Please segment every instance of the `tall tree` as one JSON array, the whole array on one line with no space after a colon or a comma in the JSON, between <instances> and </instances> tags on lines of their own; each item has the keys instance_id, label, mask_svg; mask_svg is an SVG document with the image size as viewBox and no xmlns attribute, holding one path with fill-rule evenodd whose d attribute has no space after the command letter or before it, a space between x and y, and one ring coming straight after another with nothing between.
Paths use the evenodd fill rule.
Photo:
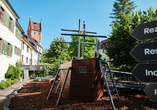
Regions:
<instances>
[{"instance_id":1,"label":"tall tree","mask_svg":"<svg viewBox=\"0 0 157 110\"><path fill-rule=\"evenodd\" d=\"M133 1L127 0L118 0L114 1L113 7L115 8L112 10L114 12L109 14L111 15L110 18L115 19L111 22L114 23L116 22L114 21L120 21L121 17L122 19L123 14L130 15L132 12L136 7Z\"/></svg>"},{"instance_id":2,"label":"tall tree","mask_svg":"<svg viewBox=\"0 0 157 110\"><path fill-rule=\"evenodd\" d=\"M85 58L90 58L94 57L95 45L93 45L85 44ZM68 48L68 52L70 56L71 57L75 56L77 59L78 53L78 44L74 44L70 43ZM85 37L85 42L88 43L96 43L96 39L98 38L92 37ZM78 42L78 36L71 36L71 40L72 38L71 42ZM83 43L82 45L81 43L80 48L80 56L82 56ZM80 37L80 42L83 42L83 37Z\"/></svg>"},{"instance_id":3,"label":"tall tree","mask_svg":"<svg viewBox=\"0 0 157 110\"><path fill-rule=\"evenodd\" d=\"M51 58L46 57L47 52L48 54L48 49L44 49L46 50L43 50L41 57L41 62L44 63L51 63Z\"/></svg>"},{"instance_id":4,"label":"tall tree","mask_svg":"<svg viewBox=\"0 0 157 110\"><path fill-rule=\"evenodd\" d=\"M139 12L132 13L130 17L129 17L125 14L123 14L122 19L121 17L120 22L115 22L115 25L112 25L112 31L110 37L109 35L109 40L110 46L106 48L105 48L107 52L108 57L111 59L111 62L115 67L120 68L124 70L125 67L128 70L126 71L132 70L132 69L137 63L137 61L129 54L130 52L135 46L138 42L137 40L130 36L131 33L137 25L141 23L145 23L157 19L157 8L154 12L152 8L150 8L146 11L141 12L143 11L140 10ZM148 41L143 41L145 42L149 41L147 40Z\"/></svg>"},{"instance_id":5,"label":"tall tree","mask_svg":"<svg viewBox=\"0 0 157 110\"><path fill-rule=\"evenodd\" d=\"M68 44L64 43L53 42L55 41L65 41L63 37L62 36L59 40L58 36L56 40L54 37L54 41L53 40L50 46L50 50L49 48L48 51L45 55L45 57L50 58L51 58L50 61L51 59L51 63L60 61L61 60L64 62L66 62L72 59L69 57L67 49L68 49Z\"/></svg>"}]
</instances>

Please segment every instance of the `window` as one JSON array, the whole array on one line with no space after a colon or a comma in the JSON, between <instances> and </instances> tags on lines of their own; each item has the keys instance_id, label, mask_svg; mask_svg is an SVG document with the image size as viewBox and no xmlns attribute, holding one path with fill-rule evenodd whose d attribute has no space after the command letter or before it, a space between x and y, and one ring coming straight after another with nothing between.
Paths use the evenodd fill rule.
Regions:
<instances>
[{"instance_id":1,"label":"window","mask_svg":"<svg viewBox=\"0 0 157 110\"><path fill-rule=\"evenodd\" d=\"M14 53L17 54L17 47L15 45L15 49Z\"/></svg>"},{"instance_id":2,"label":"window","mask_svg":"<svg viewBox=\"0 0 157 110\"><path fill-rule=\"evenodd\" d=\"M24 51L24 42L22 42L22 48Z\"/></svg>"},{"instance_id":3,"label":"window","mask_svg":"<svg viewBox=\"0 0 157 110\"><path fill-rule=\"evenodd\" d=\"M34 59L34 63L38 62L36 61L38 60Z\"/></svg>"},{"instance_id":4,"label":"window","mask_svg":"<svg viewBox=\"0 0 157 110\"><path fill-rule=\"evenodd\" d=\"M18 30L16 30L16 35L15 35L17 38L18 34Z\"/></svg>"},{"instance_id":5,"label":"window","mask_svg":"<svg viewBox=\"0 0 157 110\"><path fill-rule=\"evenodd\" d=\"M30 48L30 54L32 54L32 50Z\"/></svg>"},{"instance_id":6,"label":"window","mask_svg":"<svg viewBox=\"0 0 157 110\"><path fill-rule=\"evenodd\" d=\"M9 57L10 53L10 44L8 42L7 47L7 54Z\"/></svg>"},{"instance_id":7,"label":"window","mask_svg":"<svg viewBox=\"0 0 157 110\"><path fill-rule=\"evenodd\" d=\"M36 35L36 32L34 32L34 35Z\"/></svg>"},{"instance_id":8,"label":"window","mask_svg":"<svg viewBox=\"0 0 157 110\"><path fill-rule=\"evenodd\" d=\"M32 65L31 61L31 57L29 60L29 65Z\"/></svg>"},{"instance_id":9,"label":"window","mask_svg":"<svg viewBox=\"0 0 157 110\"><path fill-rule=\"evenodd\" d=\"M1 6L0 11L0 21L3 22L4 16L4 10Z\"/></svg>"},{"instance_id":10,"label":"window","mask_svg":"<svg viewBox=\"0 0 157 110\"><path fill-rule=\"evenodd\" d=\"M9 21L9 29L12 30L12 18L10 16Z\"/></svg>"},{"instance_id":11,"label":"window","mask_svg":"<svg viewBox=\"0 0 157 110\"><path fill-rule=\"evenodd\" d=\"M28 57L26 57L26 63L28 63Z\"/></svg>"},{"instance_id":12,"label":"window","mask_svg":"<svg viewBox=\"0 0 157 110\"><path fill-rule=\"evenodd\" d=\"M22 61L23 63L23 58L24 56L22 54Z\"/></svg>"},{"instance_id":13,"label":"window","mask_svg":"<svg viewBox=\"0 0 157 110\"><path fill-rule=\"evenodd\" d=\"M18 54L16 54L20 56L20 49L18 49Z\"/></svg>"},{"instance_id":14,"label":"window","mask_svg":"<svg viewBox=\"0 0 157 110\"><path fill-rule=\"evenodd\" d=\"M39 31L38 34L39 35L40 35Z\"/></svg>"},{"instance_id":15,"label":"window","mask_svg":"<svg viewBox=\"0 0 157 110\"><path fill-rule=\"evenodd\" d=\"M27 45L27 52L29 52L29 47Z\"/></svg>"}]
</instances>

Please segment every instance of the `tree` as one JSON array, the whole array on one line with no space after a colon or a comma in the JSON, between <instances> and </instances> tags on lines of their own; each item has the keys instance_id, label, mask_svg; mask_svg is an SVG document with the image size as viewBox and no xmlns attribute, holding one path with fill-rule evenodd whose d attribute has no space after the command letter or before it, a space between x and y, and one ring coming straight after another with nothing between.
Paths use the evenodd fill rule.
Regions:
<instances>
[{"instance_id":1,"label":"tree","mask_svg":"<svg viewBox=\"0 0 157 110\"><path fill-rule=\"evenodd\" d=\"M89 58L94 57L95 45L93 45L85 44L85 58ZM70 43L68 48L68 52L71 58L74 56L77 58L78 56L78 44L76 44ZM95 37L85 37L85 42L88 43L96 43L96 39L98 38ZM78 42L78 36L71 36L72 39L71 42ZM83 44L80 44L80 58L82 56ZM83 42L83 37L80 37L80 42Z\"/></svg>"},{"instance_id":2,"label":"tree","mask_svg":"<svg viewBox=\"0 0 157 110\"><path fill-rule=\"evenodd\" d=\"M47 52L48 54L48 49L44 49L46 50L43 50L41 57L41 62L44 63L51 63L51 58L46 57Z\"/></svg>"},{"instance_id":3,"label":"tree","mask_svg":"<svg viewBox=\"0 0 157 110\"><path fill-rule=\"evenodd\" d=\"M106 48L107 54L111 60L110 60L113 65L121 70L131 71L133 68L137 63L137 61L129 54L132 49L134 48L137 43L139 43L137 40L130 36L131 33L137 25L141 23L145 23L157 19L157 9L156 9L155 13L151 7L146 11L148 12L144 11L142 13L141 9L138 13L137 11L128 17L126 14L123 14L122 19L121 17L120 22L115 21L115 25L112 25L112 31L110 37L109 35L109 40L110 46ZM151 40L146 40L148 41L143 41L146 42Z\"/></svg>"},{"instance_id":4,"label":"tree","mask_svg":"<svg viewBox=\"0 0 157 110\"><path fill-rule=\"evenodd\" d=\"M53 40L50 46L50 50L49 48L47 53L45 53L45 57L50 58L49 61L50 59L50 63L57 62L59 62L61 60L64 62L66 62L70 60L71 60L71 59L68 54L67 50L68 48L68 44L64 43L53 42L55 41L65 41L63 37L62 36L59 40L58 36L56 40L54 37L54 41Z\"/></svg>"},{"instance_id":5,"label":"tree","mask_svg":"<svg viewBox=\"0 0 157 110\"><path fill-rule=\"evenodd\" d=\"M132 14L132 12L136 7L133 1L127 0L116 0L114 3L113 7L115 8L112 10L114 12L109 15L111 15L110 18L115 19L111 22L115 24L115 21L120 21L121 17L122 19L123 14L130 15L131 12Z\"/></svg>"}]
</instances>

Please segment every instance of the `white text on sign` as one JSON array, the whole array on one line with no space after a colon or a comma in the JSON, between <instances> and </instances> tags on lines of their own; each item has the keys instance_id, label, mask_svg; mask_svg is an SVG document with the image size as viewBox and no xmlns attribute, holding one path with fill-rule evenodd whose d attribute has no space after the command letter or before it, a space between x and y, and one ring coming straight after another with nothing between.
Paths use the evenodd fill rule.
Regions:
<instances>
[{"instance_id":1,"label":"white text on sign","mask_svg":"<svg viewBox=\"0 0 157 110\"><path fill-rule=\"evenodd\" d=\"M157 89L154 89L154 95L157 95Z\"/></svg>"},{"instance_id":2,"label":"white text on sign","mask_svg":"<svg viewBox=\"0 0 157 110\"><path fill-rule=\"evenodd\" d=\"M144 28L144 34L147 34L157 32L157 27L153 27L155 28Z\"/></svg>"},{"instance_id":3,"label":"white text on sign","mask_svg":"<svg viewBox=\"0 0 157 110\"><path fill-rule=\"evenodd\" d=\"M157 76L157 71L148 71L147 69L145 70L146 76Z\"/></svg>"},{"instance_id":4,"label":"white text on sign","mask_svg":"<svg viewBox=\"0 0 157 110\"><path fill-rule=\"evenodd\" d=\"M144 51L145 56L146 55L150 55L157 54L157 49L153 49L145 48Z\"/></svg>"}]
</instances>

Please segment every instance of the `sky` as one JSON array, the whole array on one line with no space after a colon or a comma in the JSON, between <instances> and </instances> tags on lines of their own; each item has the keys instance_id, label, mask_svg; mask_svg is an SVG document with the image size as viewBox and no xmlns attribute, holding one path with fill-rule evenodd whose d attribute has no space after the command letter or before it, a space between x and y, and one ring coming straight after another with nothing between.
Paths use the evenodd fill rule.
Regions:
<instances>
[{"instance_id":1,"label":"sky","mask_svg":"<svg viewBox=\"0 0 157 110\"><path fill-rule=\"evenodd\" d=\"M101 35L109 37L108 36L112 29L110 25L111 25L112 19L110 18L109 17L112 12L113 6L115 0L8 0L20 18L21 19L18 19L19 23L23 29L26 35L30 16L32 21L39 22L39 24L42 19L42 45L43 49L49 49L50 45L54 39L55 38L59 37L60 39L62 33L70 33L72 32L65 31L61 31L61 29L65 29L78 30L79 24L79 19L81 19L81 31L83 27L83 21L87 22L86 23L85 29L86 31L97 32L97 35ZM142 11L146 11L150 6L155 10L157 7L157 0L133 0L136 6L137 6L134 11L138 11L141 9ZM65 41L71 41L71 37L70 36L62 36L63 38L64 37ZM100 41L107 39L105 38L99 38Z\"/></svg>"}]
</instances>

